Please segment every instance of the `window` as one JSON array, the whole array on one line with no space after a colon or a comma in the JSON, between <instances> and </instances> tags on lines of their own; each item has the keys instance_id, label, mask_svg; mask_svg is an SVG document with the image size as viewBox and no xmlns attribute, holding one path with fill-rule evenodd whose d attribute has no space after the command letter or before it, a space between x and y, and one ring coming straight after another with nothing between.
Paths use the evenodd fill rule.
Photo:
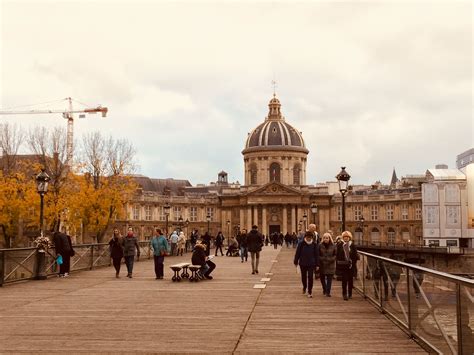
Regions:
<instances>
[{"instance_id":1,"label":"window","mask_svg":"<svg viewBox=\"0 0 474 355\"><path fill-rule=\"evenodd\" d=\"M458 245L458 241L456 240L447 240L446 242L446 246L451 247L457 247Z\"/></svg>"},{"instance_id":2,"label":"window","mask_svg":"<svg viewBox=\"0 0 474 355\"><path fill-rule=\"evenodd\" d=\"M298 185L300 185L300 175L301 169L299 164L297 164L294 166L293 173L293 184Z\"/></svg>"},{"instance_id":3,"label":"window","mask_svg":"<svg viewBox=\"0 0 474 355\"><path fill-rule=\"evenodd\" d=\"M338 221L342 221L342 206L338 206L336 207L337 219Z\"/></svg>"},{"instance_id":4,"label":"window","mask_svg":"<svg viewBox=\"0 0 474 355\"><path fill-rule=\"evenodd\" d=\"M360 205L355 205L354 208L354 219L355 221L359 221L362 216L362 206Z\"/></svg>"},{"instance_id":5,"label":"window","mask_svg":"<svg viewBox=\"0 0 474 355\"><path fill-rule=\"evenodd\" d=\"M456 184L447 184L445 187L445 194L446 202L451 203L459 203L460 201L460 195L459 186Z\"/></svg>"},{"instance_id":6,"label":"window","mask_svg":"<svg viewBox=\"0 0 474 355\"><path fill-rule=\"evenodd\" d=\"M211 216L210 217L210 221L214 221L214 208L212 207L207 207L206 210L206 221L207 219L207 215Z\"/></svg>"},{"instance_id":7,"label":"window","mask_svg":"<svg viewBox=\"0 0 474 355\"><path fill-rule=\"evenodd\" d=\"M403 204L401 210L401 214L402 220L408 220L409 214L408 215L409 211L408 206L407 204Z\"/></svg>"},{"instance_id":8,"label":"window","mask_svg":"<svg viewBox=\"0 0 474 355\"><path fill-rule=\"evenodd\" d=\"M257 168L256 164L252 164L250 167L250 184L252 185L256 185L257 183Z\"/></svg>"},{"instance_id":9,"label":"window","mask_svg":"<svg viewBox=\"0 0 474 355\"><path fill-rule=\"evenodd\" d=\"M152 210L151 206L147 205L146 207L145 205L145 220L150 221L152 220Z\"/></svg>"},{"instance_id":10,"label":"window","mask_svg":"<svg viewBox=\"0 0 474 355\"><path fill-rule=\"evenodd\" d=\"M138 205L134 205L133 210L133 219L135 220L139 220L140 218L140 206Z\"/></svg>"},{"instance_id":11,"label":"window","mask_svg":"<svg viewBox=\"0 0 474 355\"><path fill-rule=\"evenodd\" d=\"M280 165L277 163L272 163L270 166L270 172L269 170L270 176L270 181L275 181L280 182Z\"/></svg>"},{"instance_id":12,"label":"window","mask_svg":"<svg viewBox=\"0 0 474 355\"><path fill-rule=\"evenodd\" d=\"M396 234L394 229L393 228L389 228L387 232L387 240L389 244L395 244Z\"/></svg>"},{"instance_id":13,"label":"window","mask_svg":"<svg viewBox=\"0 0 474 355\"><path fill-rule=\"evenodd\" d=\"M440 241L438 240L429 240L428 243L429 246L437 247L440 246Z\"/></svg>"},{"instance_id":14,"label":"window","mask_svg":"<svg viewBox=\"0 0 474 355\"><path fill-rule=\"evenodd\" d=\"M372 242L376 243L380 241L380 233L378 229L377 228L373 228L371 232L370 238L371 236L371 242Z\"/></svg>"},{"instance_id":15,"label":"window","mask_svg":"<svg viewBox=\"0 0 474 355\"><path fill-rule=\"evenodd\" d=\"M376 205L372 205L371 208L371 220L376 221L374 220L378 220L378 206Z\"/></svg>"},{"instance_id":16,"label":"window","mask_svg":"<svg viewBox=\"0 0 474 355\"><path fill-rule=\"evenodd\" d=\"M362 228L359 228L359 227L355 229L354 237L357 244L361 243L363 240L363 232Z\"/></svg>"},{"instance_id":17,"label":"window","mask_svg":"<svg viewBox=\"0 0 474 355\"><path fill-rule=\"evenodd\" d=\"M447 219L447 224L458 224L459 222L459 206L448 206L446 207Z\"/></svg>"},{"instance_id":18,"label":"window","mask_svg":"<svg viewBox=\"0 0 474 355\"><path fill-rule=\"evenodd\" d=\"M180 206L174 206L173 209L173 213L174 221L178 221L181 216L182 218L182 207Z\"/></svg>"},{"instance_id":19,"label":"window","mask_svg":"<svg viewBox=\"0 0 474 355\"><path fill-rule=\"evenodd\" d=\"M422 209L420 204L416 204L415 207L415 219L417 220L421 220L422 218Z\"/></svg>"},{"instance_id":20,"label":"window","mask_svg":"<svg viewBox=\"0 0 474 355\"><path fill-rule=\"evenodd\" d=\"M409 242L411 238L410 237L410 233L408 229L408 228L404 227L401 231L402 240L405 242Z\"/></svg>"},{"instance_id":21,"label":"window","mask_svg":"<svg viewBox=\"0 0 474 355\"><path fill-rule=\"evenodd\" d=\"M198 215L198 208L196 207L190 207L189 212L190 216L189 217L189 221L191 222L195 222L199 219L197 217Z\"/></svg>"},{"instance_id":22,"label":"window","mask_svg":"<svg viewBox=\"0 0 474 355\"><path fill-rule=\"evenodd\" d=\"M161 205L158 209L159 217L159 221L165 221L166 217L165 216L165 209Z\"/></svg>"},{"instance_id":23,"label":"window","mask_svg":"<svg viewBox=\"0 0 474 355\"><path fill-rule=\"evenodd\" d=\"M394 216L394 206L390 204L386 205L386 219L389 220L393 220Z\"/></svg>"},{"instance_id":24,"label":"window","mask_svg":"<svg viewBox=\"0 0 474 355\"><path fill-rule=\"evenodd\" d=\"M426 220L426 224L436 224L438 220L438 207L436 206L428 206L425 208Z\"/></svg>"}]
</instances>

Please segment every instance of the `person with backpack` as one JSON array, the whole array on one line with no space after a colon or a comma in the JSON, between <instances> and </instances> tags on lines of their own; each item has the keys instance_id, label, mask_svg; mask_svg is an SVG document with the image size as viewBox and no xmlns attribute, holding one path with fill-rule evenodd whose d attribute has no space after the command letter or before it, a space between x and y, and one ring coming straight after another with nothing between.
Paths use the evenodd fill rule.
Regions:
<instances>
[{"instance_id":1,"label":"person with backpack","mask_svg":"<svg viewBox=\"0 0 474 355\"><path fill-rule=\"evenodd\" d=\"M248 233L247 238L247 248L251 255L252 274L258 274L259 259L260 253L263 245L261 233L258 232L258 228L256 225L252 225L252 230Z\"/></svg>"},{"instance_id":2,"label":"person with backpack","mask_svg":"<svg viewBox=\"0 0 474 355\"><path fill-rule=\"evenodd\" d=\"M154 259L154 267L156 279L163 279L164 275L164 258L168 255L169 251L169 245L166 238L162 233L161 229L157 228L156 231L155 236L151 239L150 243L150 247L153 251Z\"/></svg>"},{"instance_id":3,"label":"person with backpack","mask_svg":"<svg viewBox=\"0 0 474 355\"><path fill-rule=\"evenodd\" d=\"M314 272L319 264L319 253L318 246L313 239L314 235L311 231L307 231L304 236L303 240L298 244L295 255L294 260L294 264L297 268L298 264L300 266L302 283L303 287L303 294L307 294L307 298L312 298L313 281L314 275L313 277Z\"/></svg>"}]
</instances>

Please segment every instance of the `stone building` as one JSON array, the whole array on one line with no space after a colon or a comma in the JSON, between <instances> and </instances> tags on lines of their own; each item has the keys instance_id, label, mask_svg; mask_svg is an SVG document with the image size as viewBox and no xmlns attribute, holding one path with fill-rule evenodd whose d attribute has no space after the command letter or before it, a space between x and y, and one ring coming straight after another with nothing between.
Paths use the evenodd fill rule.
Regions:
<instances>
[{"instance_id":1,"label":"stone building","mask_svg":"<svg viewBox=\"0 0 474 355\"><path fill-rule=\"evenodd\" d=\"M137 175L136 180L141 187L134 200L127 205L127 219L116 222L124 229L132 225L142 240L151 237L154 227L165 229L167 216L164 206L169 204L168 230L179 228L187 230L197 229L202 233L209 229L213 236L220 230L226 235L235 233L240 229L250 229L253 224L258 225L261 232L266 235L274 232L291 233L306 228L309 223L316 223L321 232L331 229L338 234L341 227L341 198L336 181L313 185L307 184L306 172L308 151L301 132L287 122L282 114L280 101L274 96L268 104L268 113L263 122L249 133L242 152L244 167L244 184L230 183L226 172L221 171L215 184L192 186L187 180L153 179ZM421 191L419 185L408 183L402 179L406 183L385 187L376 185L354 187L346 197L346 227L354 233L358 241L402 243L420 243L422 238L421 217ZM313 214L310 208L311 204L317 204L317 212ZM365 219L364 226L359 222L362 215Z\"/></svg>"}]
</instances>

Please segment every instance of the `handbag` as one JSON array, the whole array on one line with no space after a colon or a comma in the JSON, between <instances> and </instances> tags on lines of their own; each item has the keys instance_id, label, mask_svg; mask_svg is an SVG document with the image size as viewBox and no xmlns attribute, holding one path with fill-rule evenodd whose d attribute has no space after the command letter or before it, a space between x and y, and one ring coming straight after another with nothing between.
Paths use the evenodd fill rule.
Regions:
<instances>
[{"instance_id":1,"label":"handbag","mask_svg":"<svg viewBox=\"0 0 474 355\"><path fill-rule=\"evenodd\" d=\"M168 252L164 250L161 251L161 256L169 256Z\"/></svg>"},{"instance_id":2,"label":"handbag","mask_svg":"<svg viewBox=\"0 0 474 355\"><path fill-rule=\"evenodd\" d=\"M62 265L63 263L63 259L62 255L58 255L56 259L56 263L59 265Z\"/></svg>"}]
</instances>

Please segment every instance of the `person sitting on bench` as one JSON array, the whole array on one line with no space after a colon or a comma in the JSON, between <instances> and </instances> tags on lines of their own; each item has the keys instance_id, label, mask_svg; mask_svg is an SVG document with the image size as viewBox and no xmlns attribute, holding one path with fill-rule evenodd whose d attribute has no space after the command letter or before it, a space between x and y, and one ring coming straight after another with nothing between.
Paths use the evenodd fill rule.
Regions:
<instances>
[{"instance_id":1,"label":"person sitting on bench","mask_svg":"<svg viewBox=\"0 0 474 355\"><path fill-rule=\"evenodd\" d=\"M226 256L238 256L238 243L236 239L232 236L229 241L229 244L228 249L226 253Z\"/></svg>"},{"instance_id":2,"label":"person sitting on bench","mask_svg":"<svg viewBox=\"0 0 474 355\"><path fill-rule=\"evenodd\" d=\"M198 242L195 246L192 256L192 260L191 260L193 265L200 265L201 267L200 272L204 277L208 279L214 278L210 275L217 265L211 261L206 255L206 245Z\"/></svg>"}]
</instances>

